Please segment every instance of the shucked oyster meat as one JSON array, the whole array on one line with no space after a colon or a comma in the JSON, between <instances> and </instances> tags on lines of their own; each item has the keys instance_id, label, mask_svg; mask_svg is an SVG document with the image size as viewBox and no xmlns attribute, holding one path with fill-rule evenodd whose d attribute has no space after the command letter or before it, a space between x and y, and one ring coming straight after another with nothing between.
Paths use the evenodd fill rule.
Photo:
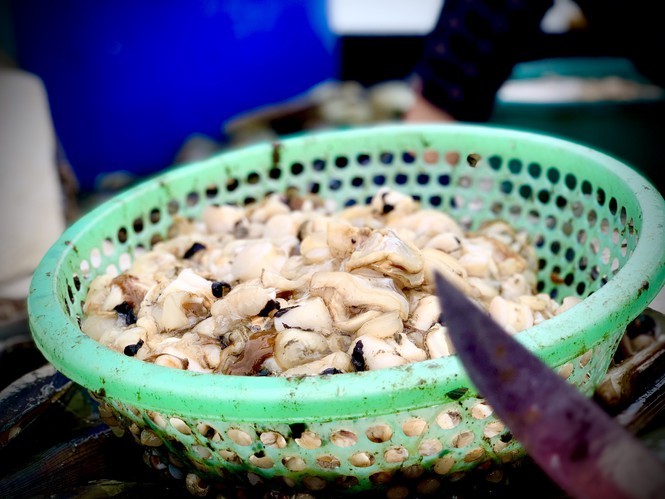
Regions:
<instances>
[{"instance_id":1,"label":"shucked oyster meat","mask_svg":"<svg viewBox=\"0 0 665 499\"><path fill-rule=\"evenodd\" d=\"M536 293L536 257L527 234L500 220L488 221L474 232L465 232L452 217L438 210L424 209L412 197L390 189L379 189L368 204L338 209L333 201L273 194L246 206L212 206L205 208L201 221L175 220L167 239L135 259L130 268L118 276L102 275L92 280L84 306L83 332L106 346L143 361L199 372L239 375L307 376L386 368L455 354L444 325L439 323L440 308L434 294L434 272L440 272L512 334L526 329L573 306L580 298L567 296L561 304L543 293Z\"/></svg>"}]
</instances>

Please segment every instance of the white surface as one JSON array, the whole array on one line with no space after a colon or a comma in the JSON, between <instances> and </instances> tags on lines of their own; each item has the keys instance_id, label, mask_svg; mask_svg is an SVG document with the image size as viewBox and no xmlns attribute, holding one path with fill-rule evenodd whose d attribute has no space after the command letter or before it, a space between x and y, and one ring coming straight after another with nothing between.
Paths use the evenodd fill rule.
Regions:
<instances>
[{"instance_id":1,"label":"white surface","mask_svg":"<svg viewBox=\"0 0 665 499\"><path fill-rule=\"evenodd\" d=\"M659 99L663 94L663 89L655 85L641 83L614 76L599 78L591 78L571 77L554 75L535 78L507 80L498 91L497 98L505 102L538 103L565 103L609 101L628 101L642 99Z\"/></svg>"},{"instance_id":2,"label":"white surface","mask_svg":"<svg viewBox=\"0 0 665 499\"><path fill-rule=\"evenodd\" d=\"M429 33L436 24L444 0L327 0L327 13L330 27L333 32L339 35L423 35Z\"/></svg>"},{"instance_id":3,"label":"white surface","mask_svg":"<svg viewBox=\"0 0 665 499\"><path fill-rule=\"evenodd\" d=\"M665 289L664 287L661 291L650 305L650 309L651 308L657 311L665 314Z\"/></svg>"},{"instance_id":4,"label":"white surface","mask_svg":"<svg viewBox=\"0 0 665 499\"><path fill-rule=\"evenodd\" d=\"M0 69L0 157L0 297L21 299L27 295L30 276L48 249L63 231L65 226L60 184L57 174L55 155L55 137L45 90L40 80L31 74L11 69Z\"/></svg>"}]
</instances>

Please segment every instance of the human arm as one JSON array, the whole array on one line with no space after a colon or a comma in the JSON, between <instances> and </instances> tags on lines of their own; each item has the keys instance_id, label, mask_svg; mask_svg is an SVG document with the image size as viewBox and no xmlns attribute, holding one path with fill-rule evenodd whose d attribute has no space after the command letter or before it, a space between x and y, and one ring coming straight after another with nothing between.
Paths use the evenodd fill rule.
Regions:
<instances>
[{"instance_id":1,"label":"human arm","mask_svg":"<svg viewBox=\"0 0 665 499\"><path fill-rule=\"evenodd\" d=\"M509 76L515 64L523 58L523 54L528 53L541 35L540 23L545 13L552 5L552 0L445 0L436 27L427 38L422 59L415 69L419 87L415 104L404 116L405 121L487 121L491 115L497 91Z\"/></svg>"}]
</instances>

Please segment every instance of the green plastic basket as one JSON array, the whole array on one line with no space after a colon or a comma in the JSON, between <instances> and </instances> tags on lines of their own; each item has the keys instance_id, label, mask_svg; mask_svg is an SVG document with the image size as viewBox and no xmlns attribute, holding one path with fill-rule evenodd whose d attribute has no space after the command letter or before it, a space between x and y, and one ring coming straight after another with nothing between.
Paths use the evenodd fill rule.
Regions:
<instances>
[{"instance_id":1,"label":"green plastic basket","mask_svg":"<svg viewBox=\"0 0 665 499\"><path fill-rule=\"evenodd\" d=\"M240 481L316 491L357 491L389 486L402 478L431 486L483 465L511 462L523 456L523 450L475 391L456 356L382 370L296 379L200 374L153 365L112 351L83 334L79 328L83 301L92 278L106 272L116 273L128 268L135 254L165 237L175 215L198 218L204 206L215 203L243 203L291 188L338 200L341 206L365 202L384 185L414 195L424 206L446 210L469 230L489 219L500 218L529 231L536 245L540 265L538 289L555 297L578 295L585 299L573 308L516 336L584 393L590 396L605 374L626 325L646 308L662 287L665 276L665 206L661 195L630 167L586 147L542 135L492 127L461 125L388 125L304 135L227 152L198 163L172 169L104 203L70 227L46 255L34 275L29 300L30 324L38 347L57 369L92 392L101 402L101 410L118 432L126 429L136 440L209 481Z\"/></svg>"}]
</instances>

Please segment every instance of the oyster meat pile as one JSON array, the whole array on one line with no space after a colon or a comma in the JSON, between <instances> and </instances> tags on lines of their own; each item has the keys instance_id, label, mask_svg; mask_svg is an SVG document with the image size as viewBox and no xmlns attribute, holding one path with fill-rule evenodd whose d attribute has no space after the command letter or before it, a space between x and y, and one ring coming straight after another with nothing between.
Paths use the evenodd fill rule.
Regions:
<instances>
[{"instance_id":1,"label":"oyster meat pile","mask_svg":"<svg viewBox=\"0 0 665 499\"><path fill-rule=\"evenodd\" d=\"M442 211L422 208L412 197L391 189L379 189L368 204L338 209L334 202L311 197L275 193L245 206L225 205L205 207L201 221L175 220L167 239L136 256L130 267L118 275L103 274L92 280L85 303L82 330L96 341L125 354L160 365L201 372L235 375L270 375L293 376L332 374L385 368L455 354L444 326L439 321L440 312L433 279L436 271L469 296L510 332L518 332L553 316L579 302L578 297L567 297L560 303L536 291L536 257L527 233L517 230L502 220L488 221L473 232L464 230L452 217Z\"/></svg>"}]
</instances>

